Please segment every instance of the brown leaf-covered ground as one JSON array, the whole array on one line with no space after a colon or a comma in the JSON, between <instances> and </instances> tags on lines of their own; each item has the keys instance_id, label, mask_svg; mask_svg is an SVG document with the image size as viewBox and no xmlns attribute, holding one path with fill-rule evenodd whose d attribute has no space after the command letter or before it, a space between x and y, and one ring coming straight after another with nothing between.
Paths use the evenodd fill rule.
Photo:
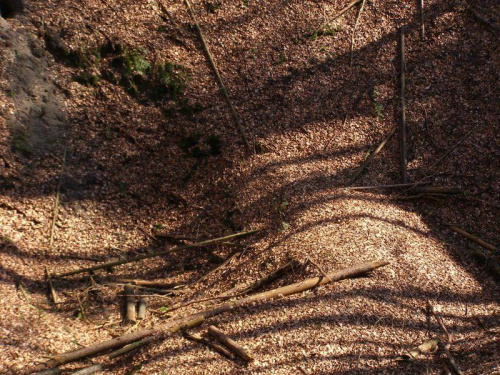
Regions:
<instances>
[{"instance_id":1,"label":"brown leaf-covered ground","mask_svg":"<svg viewBox=\"0 0 500 375\"><path fill-rule=\"evenodd\" d=\"M487 374L500 370L498 283L472 253L474 244L448 230L447 224L453 223L494 245L500 245L499 219L500 191L500 49L500 7L498 1L425 1L426 39L419 38L419 1L367 1L356 34L352 68L349 64L351 35L358 6L331 24L324 36L309 34L346 4L342 1L193 1L193 7L256 153L246 153L227 106L219 90L184 4L179 1L151 1L85 0L31 0L25 13L0 25L0 211L0 373L26 373L51 355L85 346L215 305L215 301L186 307L166 315L162 311L192 298L210 297L268 274L291 258L313 261L329 272L366 260L385 259L391 264L366 277L324 286L310 292L247 307L209 319L250 351L256 360L249 365L227 359L177 335L111 362L102 357L64 366L65 372L94 363L107 364L106 372L120 374L214 373L347 374L373 373L440 374L449 365L441 351L410 362L396 361L398 356L441 332L436 322L425 313L428 299L440 313L453 338L451 351L465 374ZM222 263L236 249L225 246L185 251L95 274L93 289L89 276L54 280L62 302L54 309L44 281L44 266L58 272L95 264L99 261L174 247L174 243L149 237L157 230L205 239L249 228L262 228L260 233L240 241L245 247L230 263L176 297L148 296L148 316L136 327L120 324L121 286L108 283L130 278L180 283L193 282ZM460 186L467 195L402 201L397 193L342 190L355 170L400 120L399 29L406 26L409 181L427 180L439 186ZM398 132L355 184L364 185L400 183ZM320 274L315 266L306 263L267 288L280 286ZM55 199L65 148L67 152L53 247L49 241ZM472 133L434 169L427 168L473 129ZM157 86L161 76L155 67L166 67L168 84ZM205 325L193 331L206 332Z\"/></svg>"}]
</instances>

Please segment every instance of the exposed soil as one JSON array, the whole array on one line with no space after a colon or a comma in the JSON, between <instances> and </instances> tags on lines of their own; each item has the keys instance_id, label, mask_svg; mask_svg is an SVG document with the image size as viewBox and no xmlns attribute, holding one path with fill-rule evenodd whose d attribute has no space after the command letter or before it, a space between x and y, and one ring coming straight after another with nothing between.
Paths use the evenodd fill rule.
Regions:
<instances>
[{"instance_id":1,"label":"exposed soil","mask_svg":"<svg viewBox=\"0 0 500 375\"><path fill-rule=\"evenodd\" d=\"M193 298L211 297L268 274L292 258L304 264L266 288L274 288L320 274L309 258L327 272L367 260L388 260L390 264L367 276L320 287L309 292L246 307L209 319L252 353L256 361L246 366L176 335L111 362L104 356L62 366L65 372L102 362L110 374L222 373L339 374L441 374L449 364L441 350L413 361L397 361L398 357L432 337L444 338L436 321L426 313L427 300L440 312L453 339L450 350L466 375L500 372L500 311L498 281L472 253L477 245L452 232L446 224L455 224L499 248L500 168L500 48L500 3L493 1L425 1L425 40L419 36L420 1L367 1L356 32L353 65L349 67L351 35L359 7L354 7L319 35L309 35L346 4L342 1L198 1L191 3L255 152L245 150L183 2L163 1L167 13L156 1L32 0L23 14L0 23L0 373L27 373L52 354L72 350L214 306L217 302L194 304L165 315L164 310ZM462 188L465 194L424 199L399 199L405 191L341 190L365 158L400 121L399 40L401 26L406 26L408 161L409 180ZM119 267L110 272L53 280L63 303L54 308L45 281L44 266L57 273L116 258L143 254L175 246L176 241L152 239L157 230L195 238L211 238L254 227L262 231L239 241L245 248L222 246L190 250ZM128 278L178 283L192 283L224 262L236 250L240 255L178 297L149 295L147 318L136 327L121 323L121 286L108 283ZM364 186L401 183L398 131L355 184ZM53 246L48 246L59 180L60 201ZM463 139L462 143L431 171L428 167ZM488 253L500 262L499 250ZM68 150L62 175L63 150ZM192 332L206 333L205 324Z\"/></svg>"}]
</instances>

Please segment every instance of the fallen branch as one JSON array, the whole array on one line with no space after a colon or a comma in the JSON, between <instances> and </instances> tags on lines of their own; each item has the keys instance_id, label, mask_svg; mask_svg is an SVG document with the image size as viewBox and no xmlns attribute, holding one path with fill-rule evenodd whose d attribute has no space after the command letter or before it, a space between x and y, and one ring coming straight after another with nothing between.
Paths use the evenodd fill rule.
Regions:
<instances>
[{"instance_id":1,"label":"fallen branch","mask_svg":"<svg viewBox=\"0 0 500 375\"><path fill-rule=\"evenodd\" d=\"M327 278L331 283L332 281L325 272L320 265L319 265L314 261L312 259L308 257L309 258L306 258L309 263L313 264L323 277Z\"/></svg>"},{"instance_id":2,"label":"fallen branch","mask_svg":"<svg viewBox=\"0 0 500 375\"><path fill-rule=\"evenodd\" d=\"M154 281L145 280L131 279L117 279L119 280L115 280L119 283L129 283L133 285L140 286L157 289L170 289L178 286L182 284L174 283L169 283Z\"/></svg>"},{"instance_id":3,"label":"fallen branch","mask_svg":"<svg viewBox=\"0 0 500 375\"><path fill-rule=\"evenodd\" d=\"M99 372L103 371L103 369L102 365L98 364L81 369L71 374L74 375L90 375Z\"/></svg>"},{"instance_id":4,"label":"fallen branch","mask_svg":"<svg viewBox=\"0 0 500 375\"><path fill-rule=\"evenodd\" d=\"M458 227L450 224L449 228L453 231L469 239L483 247L491 251L498 251L498 249L494 246L469 233Z\"/></svg>"},{"instance_id":5,"label":"fallen branch","mask_svg":"<svg viewBox=\"0 0 500 375\"><path fill-rule=\"evenodd\" d=\"M408 161L407 152L407 136L406 113L406 83L405 72L406 68L405 47L405 29L403 26L400 33L400 50L401 70L400 74L401 94L401 131L400 135L401 155L401 167L402 183L407 183L407 165Z\"/></svg>"},{"instance_id":6,"label":"fallen branch","mask_svg":"<svg viewBox=\"0 0 500 375\"><path fill-rule=\"evenodd\" d=\"M420 0L420 35L421 39L425 39L425 30L424 11L424 0Z\"/></svg>"},{"instance_id":7,"label":"fallen branch","mask_svg":"<svg viewBox=\"0 0 500 375\"><path fill-rule=\"evenodd\" d=\"M73 351L53 356L51 360L42 365L38 366L42 368L55 367L72 362L101 353L114 349L121 348L127 345L141 340L152 335L156 337L163 333L174 333L181 330L197 326L204 322L203 316L196 316L191 319L188 317L179 323L161 327L139 331L128 334L90 346ZM38 367L35 371L39 369Z\"/></svg>"},{"instance_id":8,"label":"fallen branch","mask_svg":"<svg viewBox=\"0 0 500 375\"><path fill-rule=\"evenodd\" d=\"M54 356L53 359L46 363L45 367L55 367L87 357L92 356L113 349L119 348L152 335L157 335L165 333L173 333L184 329L202 324L206 319L240 307L251 303L290 295L302 292L313 288L319 286L327 284L331 281L335 282L362 275L389 264L387 261L372 261L362 263L337 271L328 274L328 278L318 277L308 279L292 284L268 291L251 295L233 302L229 302L214 308L196 313L191 315L173 320L153 329L143 330L132 333L88 347Z\"/></svg>"},{"instance_id":9,"label":"fallen branch","mask_svg":"<svg viewBox=\"0 0 500 375\"><path fill-rule=\"evenodd\" d=\"M366 0L362 0L362 2L356 19L351 38L350 55L350 66L352 66L353 62L353 56L355 41L355 36L356 32L365 4Z\"/></svg>"},{"instance_id":10,"label":"fallen branch","mask_svg":"<svg viewBox=\"0 0 500 375\"><path fill-rule=\"evenodd\" d=\"M235 258L241 254L241 252L235 252L226 259L223 263L218 266L194 281L187 285L193 285L199 283L215 273L219 270L223 268L227 265Z\"/></svg>"},{"instance_id":11,"label":"fallen branch","mask_svg":"<svg viewBox=\"0 0 500 375\"><path fill-rule=\"evenodd\" d=\"M340 17L354 6L364 0L354 0L345 7L337 13L331 18L329 19L319 27L313 32L309 35L317 35L320 31L326 27L332 22Z\"/></svg>"},{"instance_id":12,"label":"fallen branch","mask_svg":"<svg viewBox=\"0 0 500 375\"><path fill-rule=\"evenodd\" d=\"M199 299L191 300L163 311L164 314L166 314L179 309L185 307L195 304L217 300L222 301L233 298L239 297L259 289L268 284L272 282L285 273L291 270L293 267L298 265L298 261L292 261L287 264L279 269L261 279L258 280L247 287L236 293L227 292L223 294L218 296Z\"/></svg>"},{"instance_id":13,"label":"fallen branch","mask_svg":"<svg viewBox=\"0 0 500 375\"><path fill-rule=\"evenodd\" d=\"M57 188L56 192L56 196L53 213L53 217L51 225L50 235L49 242L49 249L51 249L53 244L54 237L55 225L57 220L59 204L60 193L62 182L63 176L66 160L67 151L67 147L65 147L63 156L63 160L60 173L59 175L59 179Z\"/></svg>"},{"instance_id":14,"label":"fallen branch","mask_svg":"<svg viewBox=\"0 0 500 375\"><path fill-rule=\"evenodd\" d=\"M249 354L235 341L226 335L216 327L212 325L208 329L208 333L212 336L218 340L223 344L232 352L238 357L244 361L249 362L253 362L253 357Z\"/></svg>"},{"instance_id":15,"label":"fallen branch","mask_svg":"<svg viewBox=\"0 0 500 375\"><path fill-rule=\"evenodd\" d=\"M113 359L117 357L130 352L148 344L156 338L153 336L151 336L144 339L137 341L126 346L109 354L108 357L109 359Z\"/></svg>"},{"instance_id":16,"label":"fallen branch","mask_svg":"<svg viewBox=\"0 0 500 375\"><path fill-rule=\"evenodd\" d=\"M271 273L256 281L241 291L240 294L247 294L257 290L261 289L265 286L270 284L280 277L289 272L293 270L294 268L299 266L299 261L293 260L283 266L279 268Z\"/></svg>"},{"instance_id":17,"label":"fallen branch","mask_svg":"<svg viewBox=\"0 0 500 375\"><path fill-rule=\"evenodd\" d=\"M444 345L444 351L448 358L450 364L454 370L458 375L462 375L463 374L455 360L450 351L451 344L452 342L451 337L446 327L443 322L441 317L434 309L430 302L431 301L427 301L429 311L435 318L446 337L446 341Z\"/></svg>"},{"instance_id":18,"label":"fallen branch","mask_svg":"<svg viewBox=\"0 0 500 375\"><path fill-rule=\"evenodd\" d=\"M251 230L213 239L187 245L179 246L171 249L139 256L127 259L117 260L112 261L104 263L91 267L74 270L53 275L57 277L64 277L87 272L91 272L116 266L135 262L165 255L178 251L191 248L202 247L214 243L223 241L229 239L250 235L258 232L260 230Z\"/></svg>"},{"instance_id":19,"label":"fallen branch","mask_svg":"<svg viewBox=\"0 0 500 375\"><path fill-rule=\"evenodd\" d=\"M227 90L224 84L212 55L204 37L201 29L199 25L196 17L191 7L189 0L184 0L186 6L189 14L192 19L194 23L203 47L213 70L222 92L228 104L231 111L236 124L241 136L246 149L249 151L250 149L250 145L246 136L242 122L230 98Z\"/></svg>"},{"instance_id":20,"label":"fallen branch","mask_svg":"<svg viewBox=\"0 0 500 375\"><path fill-rule=\"evenodd\" d=\"M366 168L375 157L383 148L389 140L394 134L396 130L396 127L394 127L384 140L380 143L377 147L370 155L361 165L355 173L349 182L348 185L352 185L359 177Z\"/></svg>"},{"instance_id":21,"label":"fallen branch","mask_svg":"<svg viewBox=\"0 0 500 375\"><path fill-rule=\"evenodd\" d=\"M234 355L229 351L223 347L203 337L188 333L187 331L183 331L182 333L185 338L189 340L203 344L226 357L230 359L234 359Z\"/></svg>"}]
</instances>

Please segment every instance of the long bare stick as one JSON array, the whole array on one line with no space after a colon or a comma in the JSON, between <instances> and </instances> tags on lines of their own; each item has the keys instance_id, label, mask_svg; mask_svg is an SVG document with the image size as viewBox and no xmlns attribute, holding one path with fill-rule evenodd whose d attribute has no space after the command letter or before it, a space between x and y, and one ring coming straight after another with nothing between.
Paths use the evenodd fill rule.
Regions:
<instances>
[{"instance_id":1,"label":"long bare stick","mask_svg":"<svg viewBox=\"0 0 500 375\"><path fill-rule=\"evenodd\" d=\"M425 39L425 30L424 11L424 0L420 0L420 33L421 39Z\"/></svg>"},{"instance_id":2,"label":"long bare stick","mask_svg":"<svg viewBox=\"0 0 500 375\"><path fill-rule=\"evenodd\" d=\"M449 228L453 231L475 242L481 246L491 251L498 251L498 248L475 236L456 226L450 224Z\"/></svg>"},{"instance_id":3,"label":"long bare stick","mask_svg":"<svg viewBox=\"0 0 500 375\"><path fill-rule=\"evenodd\" d=\"M451 344L452 342L451 337L446 327L443 322L441 317L434 309L429 300L428 303L428 307L429 311L435 318L446 337L446 343L444 343L444 350L447 356L451 366L458 375L462 375L463 374L455 360L450 351Z\"/></svg>"},{"instance_id":4,"label":"long bare stick","mask_svg":"<svg viewBox=\"0 0 500 375\"><path fill-rule=\"evenodd\" d=\"M212 325L208 329L208 333L219 341L223 344L237 356L241 359L247 362L253 361L253 357L245 350L235 341L229 337L216 327Z\"/></svg>"},{"instance_id":5,"label":"long bare stick","mask_svg":"<svg viewBox=\"0 0 500 375\"><path fill-rule=\"evenodd\" d=\"M206 319L240 307L251 303L299 293L323 285L328 284L331 280L335 282L362 275L389 264L387 261L373 261L362 263L337 271L328 274L328 278L318 277L308 279L292 284L265 292L254 294L233 302L229 302L214 308L196 313L191 315L173 320L161 326L151 329L136 332L74 351L57 355L42 367L53 367L76 361L83 358L99 354L108 350L119 348L149 336L156 335L163 333L169 333L177 332L186 328L202 324Z\"/></svg>"},{"instance_id":6,"label":"long bare stick","mask_svg":"<svg viewBox=\"0 0 500 375\"><path fill-rule=\"evenodd\" d=\"M353 55L354 51L355 39L356 32L365 4L366 0L362 0L362 2L356 19L351 38L350 57L350 66L352 66L353 62Z\"/></svg>"},{"instance_id":7,"label":"long bare stick","mask_svg":"<svg viewBox=\"0 0 500 375\"><path fill-rule=\"evenodd\" d=\"M355 173L349 182L348 185L352 185L359 177L366 168L379 152L383 149L386 144L394 134L396 130L396 127L394 127L384 140L380 143L377 147L370 155L361 165Z\"/></svg>"},{"instance_id":8,"label":"long bare stick","mask_svg":"<svg viewBox=\"0 0 500 375\"><path fill-rule=\"evenodd\" d=\"M291 270L300 263L296 261L291 261L284 266L280 268L268 275L263 278L256 281L247 287L243 289L237 293L233 293L227 294L227 292L223 294L218 296L205 298L201 299L191 300L173 307L164 311L165 314L179 309L185 307L195 304L217 300L225 300L242 296L258 289L272 282L285 273Z\"/></svg>"},{"instance_id":9,"label":"long bare stick","mask_svg":"<svg viewBox=\"0 0 500 375\"><path fill-rule=\"evenodd\" d=\"M201 42L215 75L218 82L221 90L228 104L230 109L247 151L251 150L250 149L250 145L247 138L245 134L244 127L240 118L230 98L227 90L220 75L219 71L217 67L214 59L207 44L197 20L197 19L191 7L189 0L184 0L185 4L198 32Z\"/></svg>"},{"instance_id":10,"label":"long bare stick","mask_svg":"<svg viewBox=\"0 0 500 375\"><path fill-rule=\"evenodd\" d=\"M50 235L49 242L49 249L51 249L53 244L54 237L55 225L57 220L59 204L60 196L60 191L62 183L64 170L66 161L67 149L67 147L65 147L63 156L63 160L60 173L59 175L59 179L56 194L55 205L54 203L53 217L51 225Z\"/></svg>"},{"instance_id":11,"label":"long bare stick","mask_svg":"<svg viewBox=\"0 0 500 375\"><path fill-rule=\"evenodd\" d=\"M126 346L109 354L108 357L109 359L113 359L129 352L137 349L150 343L156 337L152 336L154 337L148 337L139 341L137 341Z\"/></svg>"},{"instance_id":12,"label":"long bare stick","mask_svg":"<svg viewBox=\"0 0 500 375\"><path fill-rule=\"evenodd\" d=\"M178 251L186 249L206 246L206 245L234 238L241 237L253 234L258 232L260 230L252 230L250 231L240 232L230 235L187 245L179 246L171 249L153 253L143 255L131 258L122 260L117 260L104 263L91 267L74 270L53 275L53 276L62 277L69 276L82 273L91 272L98 270L112 267L116 266L135 262L165 255Z\"/></svg>"},{"instance_id":13,"label":"long bare stick","mask_svg":"<svg viewBox=\"0 0 500 375\"><path fill-rule=\"evenodd\" d=\"M197 342L205 345L217 352L225 356L230 359L234 359L234 355L229 351L223 347L203 337L188 333L187 331L183 331L182 333L185 338L189 340Z\"/></svg>"},{"instance_id":14,"label":"long bare stick","mask_svg":"<svg viewBox=\"0 0 500 375\"><path fill-rule=\"evenodd\" d=\"M406 70L405 47L405 30L403 26L400 35L400 48L401 70L400 74L401 94L401 131L400 135L401 153L401 169L402 183L407 183L407 164L408 160L407 155L407 136L406 113L406 100L405 95L406 89L405 68Z\"/></svg>"}]
</instances>

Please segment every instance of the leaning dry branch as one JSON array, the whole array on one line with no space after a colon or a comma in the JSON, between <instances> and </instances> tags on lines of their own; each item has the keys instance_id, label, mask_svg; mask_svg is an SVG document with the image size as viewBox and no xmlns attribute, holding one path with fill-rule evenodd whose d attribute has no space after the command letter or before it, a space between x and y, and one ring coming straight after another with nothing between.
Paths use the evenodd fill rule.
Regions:
<instances>
[{"instance_id":1,"label":"leaning dry branch","mask_svg":"<svg viewBox=\"0 0 500 375\"><path fill-rule=\"evenodd\" d=\"M389 264L387 261L372 261L359 264L337 271L328 274L328 278L318 277L307 279L303 281L268 291L252 295L233 302L226 303L217 307L173 320L157 328L139 331L74 351L61 354L54 356L53 359L46 363L44 367L53 367L72 362L110 350L120 348L126 345L150 336L157 335L164 333L173 333L191 327L202 324L206 319L232 310L251 303L299 293L323 285L328 284L330 280L335 282L350 278L357 277Z\"/></svg>"},{"instance_id":2,"label":"leaning dry branch","mask_svg":"<svg viewBox=\"0 0 500 375\"><path fill-rule=\"evenodd\" d=\"M46 278L53 303L56 305L60 303L60 301L57 292L54 287L52 280L52 276L50 272L49 271L47 266L45 266L45 270Z\"/></svg>"},{"instance_id":3,"label":"leaning dry branch","mask_svg":"<svg viewBox=\"0 0 500 375\"><path fill-rule=\"evenodd\" d=\"M174 333L182 330L200 325L204 322L204 317L199 315L192 318L188 317L177 323L156 328L138 331L121 336L110 340L69 352L53 356L51 360L40 366L35 371L43 368L60 366L64 364L72 362L88 357L92 356L115 349L121 348L129 344L134 343L150 336L158 337L161 333Z\"/></svg>"},{"instance_id":4,"label":"leaning dry branch","mask_svg":"<svg viewBox=\"0 0 500 375\"><path fill-rule=\"evenodd\" d=\"M224 356L230 359L234 359L234 355L229 351L223 347L203 337L188 333L187 331L183 331L182 333L185 338L191 341L197 342L201 344L205 345L210 348Z\"/></svg>"},{"instance_id":5,"label":"leaning dry branch","mask_svg":"<svg viewBox=\"0 0 500 375\"><path fill-rule=\"evenodd\" d=\"M381 151L392 136L394 135L396 128L394 127L384 140L380 143L377 147L370 155L361 165L352 177L348 184L348 185L352 185L359 177L366 168L375 157Z\"/></svg>"},{"instance_id":6,"label":"leaning dry branch","mask_svg":"<svg viewBox=\"0 0 500 375\"><path fill-rule=\"evenodd\" d=\"M420 0L420 35L421 39L425 39L425 29L424 10L424 0Z\"/></svg>"},{"instance_id":7,"label":"leaning dry branch","mask_svg":"<svg viewBox=\"0 0 500 375\"><path fill-rule=\"evenodd\" d=\"M56 197L54 206L53 215L50 232L49 245L49 249L51 249L53 244L54 237L55 225L57 220L59 204L60 197L60 193L63 177L64 170L66 162L67 148L64 149L64 150L62 166L61 167L61 171L60 171L58 184L56 192Z\"/></svg>"},{"instance_id":8,"label":"leaning dry branch","mask_svg":"<svg viewBox=\"0 0 500 375\"><path fill-rule=\"evenodd\" d=\"M449 228L453 231L473 241L483 247L491 251L498 251L498 248L469 233L458 227L450 224Z\"/></svg>"},{"instance_id":9,"label":"leaning dry branch","mask_svg":"<svg viewBox=\"0 0 500 375\"><path fill-rule=\"evenodd\" d=\"M400 38L400 51L401 69L400 74L401 93L400 91L401 99L401 129L400 133L401 155L401 167L402 183L407 183L407 164L408 160L407 153L407 136L406 113L406 83L405 72L406 68L405 47L405 29L401 27Z\"/></svg>"},{"instance_id":10,"label":"leaning dry branch","mask_svg":"<svg viewBox=\"0 0 500 375\"><path fill-rule=\"evenodd\" d=\"M435 318L446 337L446 341L444 344L444 351L447 356L451 366L458 375L462 375L463 374L455 360L450 351L451 344L452 342L451 337L441 317L434 309L430 301L427 301L429 311Z\"/></svg>"},{"instance_id":11,"label":"leaning dry branch","mask_svg":"<svg viewBox=\"0 0 500 375\"><path fill-rule=\"evenodd\" d=\"M116 260L104 263L91 267L74 270L53 275L53 276L62 277L69 276L82 273L91 272L98 270L109 268L116 266L135 262L165 255L178 251L191 248L201 247L218 242L239 237L247 236L258 232L260 230L251 230L213 239L187 245L179 246L171 249L139 256L127 259L120 260Z\"/></svg>"},{"instance_id":12,"label":"leaning dry branch","mask_svg":"<svg viewBox=\"0 0 500 375\"><path fill-rule=\"evenodd\" d=\"M345 7L324 23L314 31L311 35L316 35L322 30L327 27L330 23L334 21L340 17L354 6L364 0L354 0Z\"/></svg>"},{"instance_id":13,"label":"leaning dry branch","mask_svg":"<svg viewBox=\"0 0 500 375\"><path fill-rule=\"evenodd\" d=\"M191 7L189 0L184 0L186 6L189 14L193 21L197 30L200 39L203 47L213 70L222 92L228 104L247 151L251 150L250 149L250 145L246 136L242 122L230 98L227 90L220 75L219 71L201 30L194 12Z\"/></svg>"},{"instance_id":14,"label":"leaning dry branch","mask_svg":"<svg viewBox=\"0 0 500 375\"><path fill-rule=\"evenodd\" d=\"M253 362L253 357L246 351L235 341L233 340L216 327L212 325L208 329L208 333L213 337L223 344L232 352L238 357L244 361L249 362Z\"/></svg>"},{"instance_id":15,"label":"leaning dry branch","mask_svg":"<svg viewBox=\"0 0 500 375\"><path fill-rule=\"evenodd\" d=\"M265 286L270 284L282 276L293 270L295 268L299 266L299 261L293 260L283 266L279 268L271 273L256 281L241 291L240 294L247 294L257 290L261 289Z\"/></svg>"},{"instance_id":16,"label":"leaning dry branch","mask_svg":"<svg viewBox=\"0 0 500 375\"><path fill-rule=\"evenodd\" d=\"M350 66L352 66L353 62L353 57L355 42L355 37L357 29L361 16L362 12L363 12L366 0L362 0L362 2L357 16L353 30L351 37L350 56Z\"/></svg>"},{"instance_id":17,"label":"leaning dry branch","mask_svg":"<svg viewBox=\"0 0 500 375\"><path fill-rule=\"evenodd\" d=\"M195 304L217 300L222 301L242 296L249 293L257 290L269 284L286 273L290 271L299 264L297 261L291 261L284 266L280 268L268 275L258 280L236 293L227 292L221 295L199 299L194 299L180 304L162 312L165 314L167 314L173 311Z\"/></svg>"}]
</instances>

